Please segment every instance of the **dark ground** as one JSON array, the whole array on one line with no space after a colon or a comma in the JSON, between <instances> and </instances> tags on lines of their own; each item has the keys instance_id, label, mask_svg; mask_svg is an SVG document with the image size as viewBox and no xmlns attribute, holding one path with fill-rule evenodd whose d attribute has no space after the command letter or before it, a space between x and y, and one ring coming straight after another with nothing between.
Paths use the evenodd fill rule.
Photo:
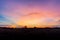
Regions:
<instances>
[{"instance_id":1,"label":"dark ground","mask_svg":"<svg viewBox=\"0 0 60 40\"><path fill-rule=\"evenodd\" d=\"M46 29L42 28L28 28L30 29L24 28L14 28L16 29L10 28L0 28L0 37L5 36L3 37L7 36L10 37L8 36L15 37L21 36L19 37L24 36L28 36L26 35L30 36L28 35L33 36L38 36L36 35L41 36L57 36L55 37L60 36L60 28L44 28Z\"/></svg>"},{"instance_id":2,"label":"dark ground","mask_svg":"<svg viewBox=\"0 0 60 40\"><path fill-rule=\"evenodd\" d=\"M44 28L46 29L42 28L14 28L16 29L10 28L0 28L0 36L3 35L10 35L8 34L13 35L26 35L30 34L32 35L36 35L39 34L37 35L42 34L60 34L60 28Z\"/></svg>"}]
</instances>

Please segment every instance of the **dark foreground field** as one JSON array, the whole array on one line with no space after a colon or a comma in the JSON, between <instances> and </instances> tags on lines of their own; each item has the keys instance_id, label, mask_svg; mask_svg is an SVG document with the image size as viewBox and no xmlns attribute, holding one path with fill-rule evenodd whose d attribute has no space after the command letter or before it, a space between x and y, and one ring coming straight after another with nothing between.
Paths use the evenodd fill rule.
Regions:
<instances>
[{"instance_id":1,"label":"dark foreground field","mask_svg":"<svg viewBox=\"0 0 60 40\"><path fill-rule=\"evenodd\" d=\"M34 35L38 35L43 36L41 35L45 36L43 35L47 36L50 35L48 36L55 35L60 35L60 28L44 28L46 29L40 28L28 28L30 29L24 28L14 28L16 29L10 28L0 28L0 36L21 36Z\"/></svg>"}]
</instances>

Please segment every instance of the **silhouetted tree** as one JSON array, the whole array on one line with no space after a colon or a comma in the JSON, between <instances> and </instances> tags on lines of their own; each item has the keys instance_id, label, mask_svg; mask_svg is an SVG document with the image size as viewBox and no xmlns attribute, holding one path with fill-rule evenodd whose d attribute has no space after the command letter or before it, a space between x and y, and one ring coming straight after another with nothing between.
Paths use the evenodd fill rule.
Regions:
<instances>
[{"instance_id":1,"label":"silhouetted tree","mask_svg":"<svg viewBox=\"0 0 60 40\"><path fill-rule=\"evenodd\" d=\"M49 27L44 27L47 28L51 28Z\"/></svg>"},{"instance_id":2,"label":"silhouetted tree","mask_svg":"<svg viewBox=\"0 0 60 40\"><path fill-rule=\"evenodd\" d=\"M35 26L34 28L36 28Z\"/></svg>"},{"instance_id":3,"label":"silhouetted tree","mask_svg":"<svg viewBox=\"0 0 60 40\"><path fill-rule=\"evenodd\" d=\"M27 26L24 26L24 28L27 28Z\"/></svg>"}]
</instances>

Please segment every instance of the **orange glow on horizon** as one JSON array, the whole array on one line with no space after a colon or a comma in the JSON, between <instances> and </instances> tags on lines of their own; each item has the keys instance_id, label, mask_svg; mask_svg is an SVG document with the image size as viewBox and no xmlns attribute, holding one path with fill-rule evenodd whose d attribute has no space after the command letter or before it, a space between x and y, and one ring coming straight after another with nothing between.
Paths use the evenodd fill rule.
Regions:
<instances>
[{"instance_id":1,"label":"orange glow on horizon","mask_svg":"<svg viewBox=\"0 0 60 40\"><path fill-rule=\"evenodd\" d=\"M53 18L56 16L50 14L49 16L49 14L45 15L43 14L45 13L39 14L41 13L33 13L22 17L20 21L17 22L18 25L28 26L28 28L31 27L31 28L35 26L38 28L44 28L48 26L49 26L52 27L50 26L57 24L53 22L52 23L48 23L43 20L46 20L46 18ZM54 17L52 17L52 16L53 16ZM55 20L56 19L54 19L54 20Z\"/></svg>"}]
</instances>

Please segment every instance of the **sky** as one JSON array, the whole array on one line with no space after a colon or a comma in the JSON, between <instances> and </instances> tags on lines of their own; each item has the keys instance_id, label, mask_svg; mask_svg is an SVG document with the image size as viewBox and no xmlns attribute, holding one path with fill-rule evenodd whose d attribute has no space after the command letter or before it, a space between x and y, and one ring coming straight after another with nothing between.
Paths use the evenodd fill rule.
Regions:
<instances>
[{"instance_id":1,"label":"sky","mask_svg":"<svg viewBox=\"0 0 60 40\"><path fill-rule=\"evenodd\" d=\"M51 26L52 28L52 25L60 25L60 0L0 0L0 25L20 25L25 26L25 25L29 27L31 27L35 26L40 27L41 26L42 27Z\"/></svg>"}]
</instances>

